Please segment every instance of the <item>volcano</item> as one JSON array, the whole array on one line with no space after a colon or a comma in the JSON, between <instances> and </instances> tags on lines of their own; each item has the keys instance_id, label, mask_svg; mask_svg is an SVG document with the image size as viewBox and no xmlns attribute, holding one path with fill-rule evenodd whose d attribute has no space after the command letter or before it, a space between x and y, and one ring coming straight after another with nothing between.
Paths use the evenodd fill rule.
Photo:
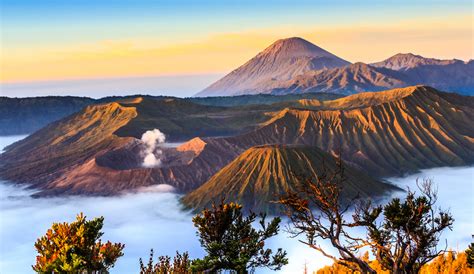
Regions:
<instances>
[{"instance_id":1,"label":"volcano","mask_svg":"<svg viewBox=\"0 0 474 274\"><path fill-rule=\"evenodd\" d=\"M241 66L199 93L195 96L201 97L210 96L221 96L246 94L269 93L274 87L278 86L280 81L286 81L291 79L308 71L334 68L344 66L351 63L301 38L294 37L276 41L256 56Z\"/></svg>"},{"instance_id":2,"label":"volcano","mask_svg":"<svg viewBox=\"0 0 474 274\"><path fill-rule=\"evenodd\" d=\"M329 174L337 170L337 162L335 158L315 147L304 146L266 145L251 148L247 150L213 176L203 185L185 196L181 201L187 206L196 210L200 210L211 207L212 202L216 202L223 198L227 201L237 202L245 205L255 211L273 214L282 214L282 207L274 201L289 191L297 192L303 188L307 180L311 180L325 173ZM348 200L357 196L362 198L377 197L397 188L393 186L376 180L361 171L346 166L344 172L346 180L342 182L342 199Z\"/></svg>"}]
</instances>

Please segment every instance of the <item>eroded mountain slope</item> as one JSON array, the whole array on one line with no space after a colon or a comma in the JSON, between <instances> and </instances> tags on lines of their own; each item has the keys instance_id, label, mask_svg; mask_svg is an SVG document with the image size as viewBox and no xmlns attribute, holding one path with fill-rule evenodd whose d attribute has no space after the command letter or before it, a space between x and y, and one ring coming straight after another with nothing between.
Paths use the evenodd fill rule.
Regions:
<instances>
[{"instance_id":1,"label":"eroded mountain slope","mask_svg":"<svg viewBox=\"0 0 474 274\"><path fill-rule=\"evenodd\" d=\"M54 180L75 166L83 163L87 159L122 146L131 141L133 138L119 138L113 134L117 129L125 125L137 115L135 107L124 107L117 103L89 106L82 112L51 124L32 135L6 148L6 152L0 155L0 174L3 179L37 185L41 185Z\"/></svg>"},{"instance_id":2,"label":"eroded mountain slope","mask_svg":"<svg viewBox=\"0 0 474 274\"><path fill-rule=\"evenodd\" d=\"M241 116L236 120L244 127L249 121L259 125L246 133L228 137L208 137L196 138L176 148L162 148L162 167L145 168L141 165L143 160L143 143L136 138L128 136L119 137L115 133L140 115L139 102L115 103L88 107L86 111L55 123L8 148L4 154L0 154L0 178L18 182L32 184L42 191L39 195L83 194L106 195L118 194L125 190L156 184L170 184L180 192L188 192L198 187L240 154L251 147L271 144L303 145L317 147L330 154L342 153L343 158L348 164L372 175L381 176L401 175L424 168L472 164L474 160L474 131L472 124L474 113L474 101L472 97L440 92L429 87L418 86L381 92L359 94L331 101L308 100L285 103L282 110L274 112L271 118L262 123ZM207 118L223 113L208 113ZM249 112L246 108L240 107L240 112ZM143 132L149 128L137 127ZM187 114L194 115L192 109ZM270 106L276 108L279 104Z\"/></svg>"},{"instance_id":3,"label":"eroded mountain slope","mask_svg":"<svg viewBox=\"0 0 474 274\"><path fill-rule=\"evenodd\" d=\"M267 146L259 146L248 149L214 175L204 184L184 197L182 201L185 205L196 210L208 208L215 202L223 198L227 201L238 202L257 212L265 212L273 214L281 214L283 208L274 202L289 191L299 192L308 179L312 179L325 173L332 174L337 168L337 163L335 158L315 147L307 146L265 145ZM362 172L346 166L344 170L345 180L342 186L342 200L348 200L357 196L364 198L380 196L396 188L388 184L375 180Z\"/></svg>"},{"instance_id":4,"label":"eroded mountain slope","mask_svg":"<svg viewBox=\"0 0 474 274\"><path fill-rule=\"evenodd\" d=\"M452 94L442 93L428 87L418 86L373 94L369 93L351 96L326 103L334 110L317 110L285 109L259 129L232 139L245 147L264 144L301 144L317 146L330 153L342 152L344 159L370 173L382 176L389 175L400 175L420 169L441 166L455 166L469 164L474 161L474 129L471 122L474 118L474 98Z\"/></svg>"}]
</instances>

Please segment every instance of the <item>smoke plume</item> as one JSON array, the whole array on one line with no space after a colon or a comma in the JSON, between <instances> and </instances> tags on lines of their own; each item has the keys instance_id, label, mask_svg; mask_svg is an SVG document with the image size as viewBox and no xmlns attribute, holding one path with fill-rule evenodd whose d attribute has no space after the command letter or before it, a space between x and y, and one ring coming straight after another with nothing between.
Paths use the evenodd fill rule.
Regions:
<instances>
[{"instance_id":1,"label":"smoke plume","mask_svg":"<svg viewBox=\"0 0 474 274\"><path fill-rule=\"evenodd\" d=\"M159 146L164 143L166 139L165 135L158 129L154 129L145 132L142 136L141 139L145 146L144 155L144 159L142 165L148 168L161 166L161 162L160 158L162 151Z\"/></svg>"}]
</instances>

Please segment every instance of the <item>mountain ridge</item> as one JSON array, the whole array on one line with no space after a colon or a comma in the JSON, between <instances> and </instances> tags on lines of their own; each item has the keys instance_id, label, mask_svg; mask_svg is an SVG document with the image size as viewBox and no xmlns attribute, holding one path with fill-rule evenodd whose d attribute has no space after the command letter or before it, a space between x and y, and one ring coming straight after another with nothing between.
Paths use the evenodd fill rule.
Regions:
<instances>
[{"instance_id":1,"label":"mountain ridge","mask_svg":"<svg viewBox=\"0 0 474 274\"><path fill-rule=\"evenodd\" d=\"M301 38L280 39L253 58L200 92L195 96L211 96L257 94L295 94L309 92L327 92L343 94L347 95L367 91L375 91L417 85L428 85L441 90L469 95L474 95L474 64L472 60L465 62L457 59L445 60L424 57L410 53L399 53L382 61L369 64L358 62L353 64L333 55L313 44ZM308 59L307 55L314 55ZM328 57L331 61L326 63Z\"/></svg>"},{"instance_id":2,"label":"mountain ridge","mask_svg":"<svg viewBox=\"0 0 474 274\"><path fill-rule=\"evenodd\" d=\"M299 99L309 99L330 100L342 97L341 95L326 93L314 93L310 94L300 94L280 96L272 95L245 95L232 97L226 96L222 97L192 98L181 98L166 96L137 95L104 97L99 99L95 99L86 97L60 96L28 97L24 98L0 97L0 136L31 134L50 123L57 121L72 114L82 111L86 106L114 102L118 102L125 103L138 97L148 100L159 100L170 99L183 100L190 103L201 105L217 107L240 107L244 108L250 105L271 105L275 103L282 103Z\"/></svg>"},{"instance_id":3,"label":"mountain ridge","mask_svg":"<svg viewBox=\"0 0 474 274\"><path fill-rule=\"evenodd\" d=\"M290 80L281 84L279 88L272 90L272 94L286 94L312 92L333 92L341 94L349 94L359 92L377 91L406 86L410 81L407 76L400 73L383 68L377 68L361 62L358 62L347 66L325 70L309 71Z\"/></svg>"},{"instance_id":4,"label":"mountain ridge","mask_svg":"<svg viewBox=\"0 0 474 274\"><path fill-rule=\"evenodd\" d=\"M388 68L393 70L404 71L420 66L427 65L448 65L459 62L464 63L463 61L457 59L445 60L433 58L426 58L422 56L411 53L399 53L382 61L369 64L376 67L383 67Z\"/></svg>"},{"instance_id":5,"label":"mountain ridge","mask_svg":"<svg viewBox=\"0 0 474 274\"><path fill-rule=\"evenodd\" d=\"M275 115L256 130L234 137L225 138L227 142L240 145L242 150L256 145L269 144L298 144L316 146L331 154L342 153L342 158L350 164L377 176L399 176L425 168L444 166L456 166L470 164L474 161L474 129L469 126L474 117L474 98L460 95L440 92L426 86L418 86L387 91L354 95L326 103L329 107L317 109L293 108L286 108ZM358 103L360 98L373 96L378 100L370 99L372 105Z\"/></svg>"}]
</instances>

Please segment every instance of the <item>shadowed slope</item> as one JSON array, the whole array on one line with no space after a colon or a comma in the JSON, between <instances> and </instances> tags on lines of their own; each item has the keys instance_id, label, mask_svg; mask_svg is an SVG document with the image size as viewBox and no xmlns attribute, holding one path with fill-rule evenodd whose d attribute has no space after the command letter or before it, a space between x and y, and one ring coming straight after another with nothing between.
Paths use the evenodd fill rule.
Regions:
<instances>
[{"instance_id":1,"label":"shadowed slope","mask_svg":"<svg viewBox=\"0 0 474 274\"><path fill-rule=\"evenodd\" d=\"M280 83L278 88L276 88L271 92L274 94L287 94L309 92L330 92L342 94L352 94L365 91L378 91L390 88L400 87L409 85L410 81L408 77L399 72L383 68L376 68L363 63L356 63L344 67L325 70L310 71L304 74L295 77L288 81Z\"/></svg>"},{"instance_id":2,"label":"shadowed slope","mask_svg":"<svg viewBox=\"0 0 474 274\"><path fill-rule=\"evenodd\" d=\"M322 101L330 100L334 100L343 97L343 95L336 94L330 93L306 93L302 94L275 95L267 94L246 95L232 96L227 96L205 97L198 97L186 98L186 100L196 103L205 105L224 106L228 107L254 105L265 105L276 104L294 101L299 100L310 99L314 99Z\"/></svg>"},{"instance_id":3,"label":"shadowed slope","mask_svg":"<svg viewBox=\"0 0 474 274\"><path fill-rule=\"evenodd\" d=\"M86 106L96 102L93 98L67 96L63 97L55 96L49 96L47 97L17 98L0 97L0 136L11 135L29 134L39 129L52 122L60 119L75 112L80 110Z\"/></svg>"},{"instance_id":4,"label":"shadowed slope","mask_svg":"<svg viewBox=\"0 0 474 274\"><path fill-rule=\"evenodd\" d=\"M428 58L408 53L410 54L398 54L380 62L372 64L374 66L387 68L401 72L409 78L409 82L413 84L420 84L432 86L438 89L456 92L468 95L474 95L474 62L471 60L467 62L455 59L449 60L441 60L432 58Z\"/></svg>"},{"instance_id":5,"label":"shadowed slope","mask_svg":"<svg viewBox=\"0 0 474 274\"><path fill-rule=\"evenodd\" d=\"M229 123L223 123L218 119L213 119L212 116L223 112L225 108L220 107L199 105L182 99L173 98L159 100L151 99L144 100L135 106L139 115L116 132L117 136L129 136L137 138L141 138L141 136L145 131L157 128L166 133L168 140L186 140L194 136L226 135L237 130L230 128Z\"/></svg>"},{"instance_id":6,"label":"shadowed slope","mask_svg":"<svg viewBox=\"0 0 474 274\"><path fill-rule=\"evenodd\" d=\"M336 160L331 156L315 147L287 146L262 146L251 148L247 150L213 176L202 186L185 196L181 201L187 206L199 210L210 207L212 203L224 198L228 202L238 202L257 212L265 212L273 214L282 214L282 209L279 205L271 202L290 191L299 191L304 184L306 179L311 179L325 172L333 173L336 169ZM343 199L349 199L358 196L365 198L379 196L397 188L375 180L365 174L347 166L344 174L347 178L343 186Z\"/></svg>"}]
</instances>

